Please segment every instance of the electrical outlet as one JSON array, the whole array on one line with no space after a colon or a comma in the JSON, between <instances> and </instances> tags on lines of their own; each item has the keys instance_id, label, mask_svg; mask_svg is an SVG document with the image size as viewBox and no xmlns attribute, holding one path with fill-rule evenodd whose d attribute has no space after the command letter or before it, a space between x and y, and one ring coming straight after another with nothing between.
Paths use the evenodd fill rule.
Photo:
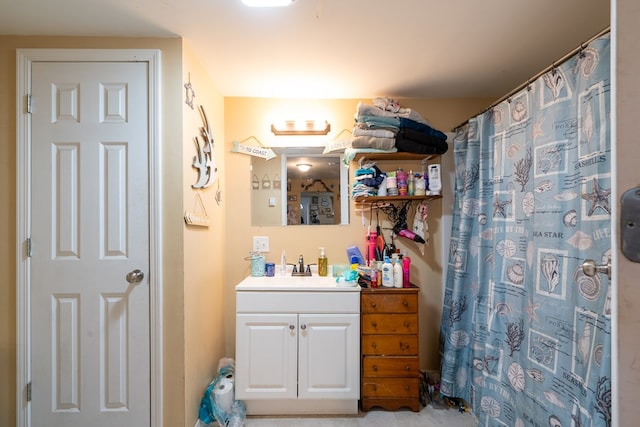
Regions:
<instances>
[{"instance_id":1,"label":"electrical outlet","mask_svg":"<svg viewBox=\"0 0 640 427\"><path fill-rule=\"evenodd\" d=\"M269 237L267 236L253 236L253 251L256 252L260 252L262 253L269 252Z\"/></svg>"}]
</instances>

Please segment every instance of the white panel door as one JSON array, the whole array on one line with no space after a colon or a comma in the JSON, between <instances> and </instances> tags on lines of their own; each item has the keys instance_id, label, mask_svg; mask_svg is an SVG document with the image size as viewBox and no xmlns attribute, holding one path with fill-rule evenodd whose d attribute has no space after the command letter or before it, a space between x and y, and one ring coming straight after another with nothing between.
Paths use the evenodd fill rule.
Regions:
<instances>
[{"instance_id":1,"label":"white panel door","mask_svg":"<svg viewBox=\"0 0 640 427\"><path fill-rule=\"evenodd\" d=\"M34 62L32 66L32 122L31 179L32 197L31 320L32 426L61 427L90 426L150 426L150 367L149 290L147 277L141 277L149 271L148 180L148 63L60 63Z\"/></svg>"},{"instance_id":2,"label":"white panel door","mask_svg":"<svg viewBox=\"0 0 640 427\"><path fill-rule=\"evenodd\" d=\"M297 398L297 350L298 330L296 314L236 314L236 346L235 395L236 399L254 399Z\"/></svg>"},{"instance_id":3,"label":"white panel door","mask_svg":"<svg viewBox=\"0 0 640 427\"><path fill-rule=\"evenodd\" d=\"M331 399L359 399L360 360L360 314L299 314L299 386L298 399L316 399L320 398Z\"/></svg>"}]
</instances>

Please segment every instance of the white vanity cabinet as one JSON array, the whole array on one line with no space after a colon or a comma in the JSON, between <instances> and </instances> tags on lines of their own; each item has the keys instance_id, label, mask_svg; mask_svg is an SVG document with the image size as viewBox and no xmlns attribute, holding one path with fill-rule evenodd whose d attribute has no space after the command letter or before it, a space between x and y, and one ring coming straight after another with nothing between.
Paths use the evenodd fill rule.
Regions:
<instances>
[{"instance_id":1,"label":"white vanity cabinet","mask_svg":"<svg viewBox=\"0 0 640 427\"><path fill-rule=\"evenodd\" d=\"M266 277L262 278L249 278L236 286L236 341L235 398L244 402L249 415L286 414L353 414L358 412L358 401L360 394L360 287L336 287L334 279L328 278L324 281L316 280L314 285L302 280L302 287L292 286L290 278ZM260 288L265 280L268 284L267 289ZM278 287L278 280L285 283Z\"/></svg>"}]
</instances>

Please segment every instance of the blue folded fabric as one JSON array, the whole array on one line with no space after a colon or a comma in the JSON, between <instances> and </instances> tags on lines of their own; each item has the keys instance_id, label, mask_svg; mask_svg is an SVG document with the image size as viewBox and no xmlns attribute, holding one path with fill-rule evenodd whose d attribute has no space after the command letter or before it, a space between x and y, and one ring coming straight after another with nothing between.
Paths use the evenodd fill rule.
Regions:
<instances>
[{"instance_id":1,"label":"blue folded fabric","mask_svg":"<svg viewBox=\"0 0 640 427\"><path fill-rule=\"evenodd\" d=\"M399 121L400 121L399 128L412 129L440 139L446 140L447 138L446 134L425 124L420 123L413 120L404 118L400 118Z\"/></svg>"},{"instance_id":2,"label":"blue folded fabric","mask_svg":"<svg viewBox=\"0 0 640 427\"><path fill-rule=\"evenodd\" d=\"M400 124L400 119L394 117L372 116L368 116L365 115L356 117L356 122L361 123L365 123L370 127L374 127L376 126L384 128L399 128Z\"/></svg>"}]
</instances>

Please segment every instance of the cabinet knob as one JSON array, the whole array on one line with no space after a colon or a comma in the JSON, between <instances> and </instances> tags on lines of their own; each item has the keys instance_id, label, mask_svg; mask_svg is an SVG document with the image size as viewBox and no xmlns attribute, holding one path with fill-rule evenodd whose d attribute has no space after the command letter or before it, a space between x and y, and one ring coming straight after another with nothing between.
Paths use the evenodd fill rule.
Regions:
<instances>
[{"instance_id":1,"label":"cabinet knob","mask_svg":"<svg viewBox=\"0 0 640 427\"><path fill-rule=\"evenodd\" d=\"M410 390L410 386L409 385L405 385L405 391L409 391Z\"/></svg>"},{"instance_id":2,"label":"cabinet knob","mask_svg":"<svg viewBox=\"0 0 640 427\"><path fill-rule=\"evenodd\" d=\"M374 347L374 350L377 346L377 345L374 341L371 345L373 349Z\"/></svg>"},{"instance_id":3,"label":"cabinet knob","mask_svg":"<svg viewBox=\"0 0 640 427\"><path fill-rule=\"evenodd\" d=\"M377 322L374 321L371 323L372 327L377 328Z\"/></svg>"},{"instance_id":4,"label":"cabinet knob","mask_svg":"<svg viewBox=\"0 0 640 427\"><path fill-rule=\"evenodd\" d=\"M300 326L302 330L306 330L306 326L307 325L303 324Z\"/></svg>"},{"instance_id":5,"label":"cabinet knob","mask_svg":"<svg viewBox=\"0 0 640 427\"><path fill-rule=\"evenodd\" d=\"M377 365L373 365L372 368L373 371L378 371L378 369Z\"/></svg>"},{"instance_id":6,"label":"cabinet knob","mask_svg":"<svg viewBox=\"0 0 640 427\"><path fill-rule=\"evenodd\" d=\"M374 384L372 387L372 389L373 391L377 391L377 385Z\"/></svg>"},{"instance_id":7,"label":"cabinet knob","mask_svg":"<svg viewBox=\"0 0 640 427\"><path fill-rule=\"evenodd\" d=\"M410 324L410 323L409 321L405 321L404 324L405 328L409 328Z\"/></svg>"},{"instance_id":8,"label":"cabinet knob","mask_svg":"<svg viewBox=\"0 0 640 427\"><path fill-rule=\"evenodd\" d=\"M371 302L371 307L375 308L376 307L376 303L375 302Z\"/></svg>"},{"instance_id":9,"label":"cabinet knob","mask_svg":"<svg viewBox=\"0 0 640 427\"><path fill-rule=\"evenodd\" d=\"M289 325L289 329L292 330L296 329L295 328L295 326L293 325Z\"/></svg>"},{"instance_id":10,"label":"cabinet knob","mask_svg":"<svg viewBox=\"0 0 640 427\"><path fill-rule=\"evenodd\" d=\"M412 368L408 365L406 365L405 368L406 371L410 371L411 369Z\"/></svg>"},{"instance_id":11,"label":"cabinet knob","mask_svg":"<svg viewBox=\"0 0 640 427\"><path fill-rule=\"evenodd\" d=\"M402 303L403 306L407 307L408 305L408 301L404 300Z\"/></svg>"}]
</instances>

